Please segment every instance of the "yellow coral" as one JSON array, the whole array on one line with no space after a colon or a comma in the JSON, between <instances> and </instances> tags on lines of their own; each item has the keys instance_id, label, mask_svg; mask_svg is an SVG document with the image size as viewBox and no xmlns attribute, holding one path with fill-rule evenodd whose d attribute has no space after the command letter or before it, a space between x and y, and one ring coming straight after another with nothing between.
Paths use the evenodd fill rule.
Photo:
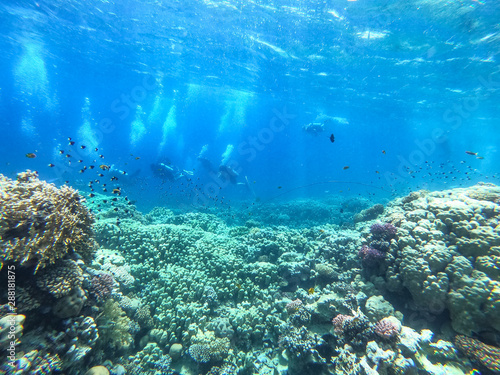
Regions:
<instances>
[{"instance_id":1,"label":"yellow coral","mask_svg":"<svg viewBox=\"0 0 500 375\"><path fill-rule=\"evenodd\" d=\"M130 318L127 317L124 311L120 308L119 303L114 301L113 299L108 299L105 304L102 312L96 320L100 336L104 342L109 344L116 349L125 349L129 348L133 340L132 336L129 331L133 323Z\"/></svg>"},{"instance_id":2,"label":"yellow coral","mask_svg":"<svg viewBox=\"0 0 500 375\"><path fill-rule=\"evenodd\" d=\"M7 262L13 262L23 265L36 265L35 271L55 262L69 252L77 252L85 258L90 258L96 247L93 237L92 226L94 219L88 209L82 204L84 200L75 189L65 186L58 188L54 185L38 179L37 173L29 171L18 174L16 182L0 174L0 244L4 250L0 256L0 266Z\"/></svg>"}]
</instances>

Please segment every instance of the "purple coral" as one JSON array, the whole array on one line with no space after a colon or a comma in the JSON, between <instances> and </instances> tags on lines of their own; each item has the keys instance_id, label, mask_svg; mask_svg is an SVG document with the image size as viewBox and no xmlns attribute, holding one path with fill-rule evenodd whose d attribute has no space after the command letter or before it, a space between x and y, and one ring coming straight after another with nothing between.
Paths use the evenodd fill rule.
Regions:
<instances>
[{"instance_id":1,"label":"purple coral","mask_svg":"<svg viewBox=\"0 0 500 375\"><path fill-rule=\"evenodd\" d=\"M397 233L397 228L393 225L390 223L376 223L371 226L370 231L371 234L374 239L377 240L385 241L389 241L396 237Z\"/></svg>"},{"instance_id":2,"label":"purple coral","mask_svg":"<svg viewBox=\"0 0 500 375\"><path fill-rule=\"evenodd\" d=\"M358 255L361 258L363 267L372 268L378 266L385 258L385 253L373 248L366 245L363 245L361 249L359 250Z\"/></svg>"},{"instance_id":3,"label":"purple coral","mask_svg":"<svg viewBox=\"0 0 500 375\"><path fill-rule=\"evenodd\" d=\"M91 282L90 292L95 296L98 301L101 301L105 299L110 296L112 292L115 285L115 281L112 275L104 272L102 272L97 274L92 277Z\"/></svg>"}]
</instances>

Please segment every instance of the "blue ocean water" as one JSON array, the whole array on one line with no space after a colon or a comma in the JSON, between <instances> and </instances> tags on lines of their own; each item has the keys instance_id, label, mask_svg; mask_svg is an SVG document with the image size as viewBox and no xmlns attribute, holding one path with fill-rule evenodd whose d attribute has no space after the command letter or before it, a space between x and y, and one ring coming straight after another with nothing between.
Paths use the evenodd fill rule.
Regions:
<instances>
[{"instance_id":1,"label":"blue ocean water","mask_svg":"<svg viewBox=\"0 0 500 375\"><path fill-rule=\"evenodd\" d=\"M0 328L0 374L200 374L215 375L424 374L498 374L500 370L500 170L500 65L500 3L490 0L247 0L104 0L0 1L0 285ZM17 344L4 338L13 331ZM77 189L85 201L68 188Z\"/></svg>"},{"instance_id":2,"label":"blue ocean water","mask_svg":"<svg viewBox=\"0 0 500 375\"><path fill-rule=\"evenodd\" d=\"M42 178L60 184L67 183L85 191L88 181L99 179L100 168L80 170L103 164L127 173L107 186L121 189L141 207L148 208L165 203L190 207L222 201L290 199L300 197L323 197L329 194L373 196L383 200L423 188L431 190L471 185L479 181L498 182L498 110L500 79L498 60L500 37L498 23L499 5L491 1L249 1L117 1L3 1L0 5L1 35L0 113L2 130L0 140L1 173L11 177L25 169L37 170ZM160 162L185 174L174 182L162 175ZM219 166L228 164L238 175L237 184L221 177ZM319 133L305 131L308 124L320 124ZM211 166L200 163L200 154Z\"/></svg>"}]
</instances>

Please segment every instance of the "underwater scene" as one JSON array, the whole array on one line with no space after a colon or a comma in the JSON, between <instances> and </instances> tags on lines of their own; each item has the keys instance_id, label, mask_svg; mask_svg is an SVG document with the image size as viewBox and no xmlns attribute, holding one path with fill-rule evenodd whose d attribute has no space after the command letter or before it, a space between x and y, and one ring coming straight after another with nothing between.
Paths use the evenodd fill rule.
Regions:
<instances>
[{"instance_id":1,"label":"underwater scene","mask_svg":"<svg viewBox=\"0 0 500 375\"><path fill-rule=\"evenodd\" d=\"M0 375L431 375L500 374L500 2L487 0L0 0Z\"/></svg>"}]
</instances>

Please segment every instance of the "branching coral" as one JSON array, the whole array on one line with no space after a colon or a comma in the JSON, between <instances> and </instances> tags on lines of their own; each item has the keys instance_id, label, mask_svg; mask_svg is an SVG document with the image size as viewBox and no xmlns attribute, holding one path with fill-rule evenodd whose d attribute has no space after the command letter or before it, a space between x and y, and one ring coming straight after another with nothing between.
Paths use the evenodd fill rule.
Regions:
<instances>
[{"instance_id":1,"label":"branching coral","mask_svg":"<svg viewBox=\"0 0 500 375\"><path fill-rule=\"evenodd\" d=\"M129 331L133 322L126 315L124 311L120 308L119 303L111 299L106 301L101 314L96 320L100 335L103 341L107 343L116 349L125 349L129 348L133 340L132 336Z\"/></svg>"},{"instance_id":2,"label":"branching coral","mask_svg":"<svg viewBox=\"0 0 500 375\"><path fill-rule=\"evenodd\" d=\"M47 267L41 271L39 276L36 281L38 287L42 290L49 292L57 298L64 296L70 293L73 289L81 286L83 281L83 274L81 269L73 260L62 260L53 265Z\"/></svg>"},{"instance_id":3,"label":"branching coral","mask_svg":"<svg viewBox=\"0 0 500 375\"><path fill-rule=\"evenodd\" d=\"M35 271L55 262L66 254L72 252L77 252L84 257L89 258L96 246L92 231L93 217L89 211L82 203L83 199L76 190L66 186L59 188L38 179L37 173L29 171L18 174L17 181L11 180L0 174L0 244L3 250L0 256L0 265L6 262L13 262L23 265L36 265Z\"/></svg>"}]
</instances>

